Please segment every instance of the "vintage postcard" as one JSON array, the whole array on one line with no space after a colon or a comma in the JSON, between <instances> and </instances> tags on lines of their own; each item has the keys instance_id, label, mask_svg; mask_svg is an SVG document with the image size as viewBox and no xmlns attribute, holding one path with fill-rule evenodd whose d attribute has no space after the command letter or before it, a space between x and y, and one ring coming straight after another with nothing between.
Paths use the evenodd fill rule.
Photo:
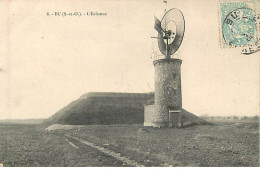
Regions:
<instances>
[{"instance_id":1,"label":"vintage postcard","mask_svg":"<svg viewBox=\"0 0 260 170\"><path fill-rule=\"evenodd\" d=\"M260 0L84 0L0 0L0 80L0 167L260 167L259 160L260 73Z\"/></svg>"}]
</instances>

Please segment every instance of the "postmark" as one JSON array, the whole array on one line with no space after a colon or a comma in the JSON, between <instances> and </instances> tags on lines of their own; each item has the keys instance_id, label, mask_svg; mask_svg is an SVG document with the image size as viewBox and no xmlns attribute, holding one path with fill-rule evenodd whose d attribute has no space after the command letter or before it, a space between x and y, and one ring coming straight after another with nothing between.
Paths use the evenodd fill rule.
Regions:
<instances>
[{"instance_id":1,"label":"postmark","mask_svg":"<svg viewBox=\"0 0 260 170\"><path fill-rule=\"evenodd\" d=\"M238 47L243 47L251 45L255 45L258 40L258 35L256 17L256 13L254 9L254 1L252 0L222 0L219 5L220 9L220 28L221 32L220 37L221 41L221 45L223 48Z\"/></svg>"},{"instance_id":2,"label":"postmark","mask_svg":"<svg viewBox=\"0 0 260 170\"><path fill-rule=\"evenodd\" d=\"M248 46L243 48L241 54L248 55L253 54L260 51L260 36L259 38L260 31L259 33L260 25L260 15L258 12L257 14L256 20L258 27L258 37L256 43L253 45L248 45ZM260 5L260 0L259 3Z\"/></svg>"}]
</instances>

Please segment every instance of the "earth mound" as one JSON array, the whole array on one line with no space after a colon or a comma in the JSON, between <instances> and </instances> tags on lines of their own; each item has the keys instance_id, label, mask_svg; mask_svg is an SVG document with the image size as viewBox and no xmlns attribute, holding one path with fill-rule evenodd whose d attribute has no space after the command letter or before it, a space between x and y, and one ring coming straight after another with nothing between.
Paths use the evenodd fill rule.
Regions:
<instances>
[{"instance_id":1,"label":"earth mound","mask_svg":"<svg viewBox=\"0 0 260 170\"><path fill-rule=\"evenodd\" d=\"M201 118L197 116L192 113L191 113L184 109L182 109L181 112L182 116L181 118L183 122L183 127L187 127L195 125L212 125L212 123L208 122Z\"/></svg>"},{"instance_id":2,"label":"earth mound","mask_svg":"<svg viewBox=\"0 0 260 170\"><path fill-rule=\"evenodd\" d=\"M46 120L43 124L46 125L58 124L75 125L80 125L103 124L107 125L112 124L128 124L143 123L144 119L144 105L150 100L154 99L154 93L122 93L100 92L91 92L82 96L68 105Z\"/></svg>"},{"instance_id":3,"label":"earth mound","mask_svg":"<svg viewBox=\"0 0 260 170\"><path fill-rule=\"evenodd\" d=\"M154 102L154 93L123 93L101 92L91 92L81 96L79 99L72 102L60 110L52 116L44 121L42 125L47 126L55 124L68 125L96 125L100 124L104 125L117 124L136 124L144 122L144 105ZM209 124L209 123L195 115L189 112L182 108L182 112L183 126L185 127L193 125L202 124Z\"/></svg>"}]
</instances>

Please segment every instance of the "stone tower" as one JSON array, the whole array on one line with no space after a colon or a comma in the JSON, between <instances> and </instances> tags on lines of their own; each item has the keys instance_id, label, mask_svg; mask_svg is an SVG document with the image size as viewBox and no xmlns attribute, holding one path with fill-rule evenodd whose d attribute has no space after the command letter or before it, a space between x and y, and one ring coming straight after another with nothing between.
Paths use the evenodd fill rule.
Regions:
<instances>
[{"instance_id":1,"label":"stone tower","mask_svg":"<svg viewBox=\"0 0 260 170\"><path fill-rule=\"evenodd\" d=\"M155 17L155 21L154 28L158 33L158 37L152 37L158 39L158 46L160 51L164 57L158 59L157 56L153 63L155 68L155 94L154 105L149 105L145 106L144 126L163 127L176 127L180 126L182 105L181 75L181 68L182 60L178 58L172 58L180 46L184 35L185 27L185 23L183 15L181 11L175 8L172 8L166 12L165 8L165 13L161 21Z\"/></svg>"},{"instance_id":2,"label":"stone tower","mask_svg":"<svg viewBox=\"0 0 260 170\"><path fill-rule=\"evenodd\" d=\"M166 59L160 59L154 61L155 73L155 98L154 105L149 105L145 106L145 119L144 126L163 127L179 127L182 106L182 102L181 79L181 66L182 60L175 58L168 58Z\"/></svg>"},{"instance_id":3,"label":"stone tower","mask_svg":"<svg viewBox=\"0 0 260 170\"><path fill-rule=\"evenodd\" d=\"M181 66L182 60L173 58L168 58L170 59L162 59L156 60L154 61L155 71L155 109L155 118L153 122L158 126L162 127L167 126L178 126L179 120L180 115L179 114L182 107L181 81Z\"/></svg>"}]
</instances>

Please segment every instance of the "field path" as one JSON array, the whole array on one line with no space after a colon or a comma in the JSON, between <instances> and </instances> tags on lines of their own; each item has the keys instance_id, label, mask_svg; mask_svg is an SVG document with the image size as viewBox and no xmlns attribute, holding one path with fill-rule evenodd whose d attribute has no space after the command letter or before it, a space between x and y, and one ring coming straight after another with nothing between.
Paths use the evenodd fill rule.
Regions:
<instances>
[{"instance_id":1,"label":"field path","mask_svg":"<svg viewBox=\"0 0 260 170\"><path fill-rule=\"evenodd\" d=\"M65 140L74 148L77 149L79 149L79 147L75 145L75 144L71 142L66 138Z\"/></svg>"},{"instance_id":2,"label":"field path","mask_svg":"<svg viewBox=\"0 0 260 170\"><path fill-rule=\"evenodd\" d=\"M259 167L259 123L241 122L220 122L216 125L212 126L195 126L187 128L175 129L164 129L144 128L143 125L88 125L67 130L62 129L46 131L37 125L11 124L0 124L0 163L5 167L89 167L131 167L136 166L140 167L144 166L149 167L189 166L218 167Z\"/></svg>"},{"instance_id":3,"label":"field path","mask_svg":"<svg viewBox=\"0 0 260 170\"><path fill-rule=\"evenodd\" d=\"M83 140L76 137L71 136L69 135L65 135L66 137L71 138L81 143L96 149L102 152L103 153L113 157L118 160L123 162L125 164L131 166L140 167L144 167L144 165L140 164L133 160L128 159L127 157L121 156L120 157L120 153L115 153L117 152L112 151L100 146L98 146L88 141Z\"/></svg>"}]
</instances>

